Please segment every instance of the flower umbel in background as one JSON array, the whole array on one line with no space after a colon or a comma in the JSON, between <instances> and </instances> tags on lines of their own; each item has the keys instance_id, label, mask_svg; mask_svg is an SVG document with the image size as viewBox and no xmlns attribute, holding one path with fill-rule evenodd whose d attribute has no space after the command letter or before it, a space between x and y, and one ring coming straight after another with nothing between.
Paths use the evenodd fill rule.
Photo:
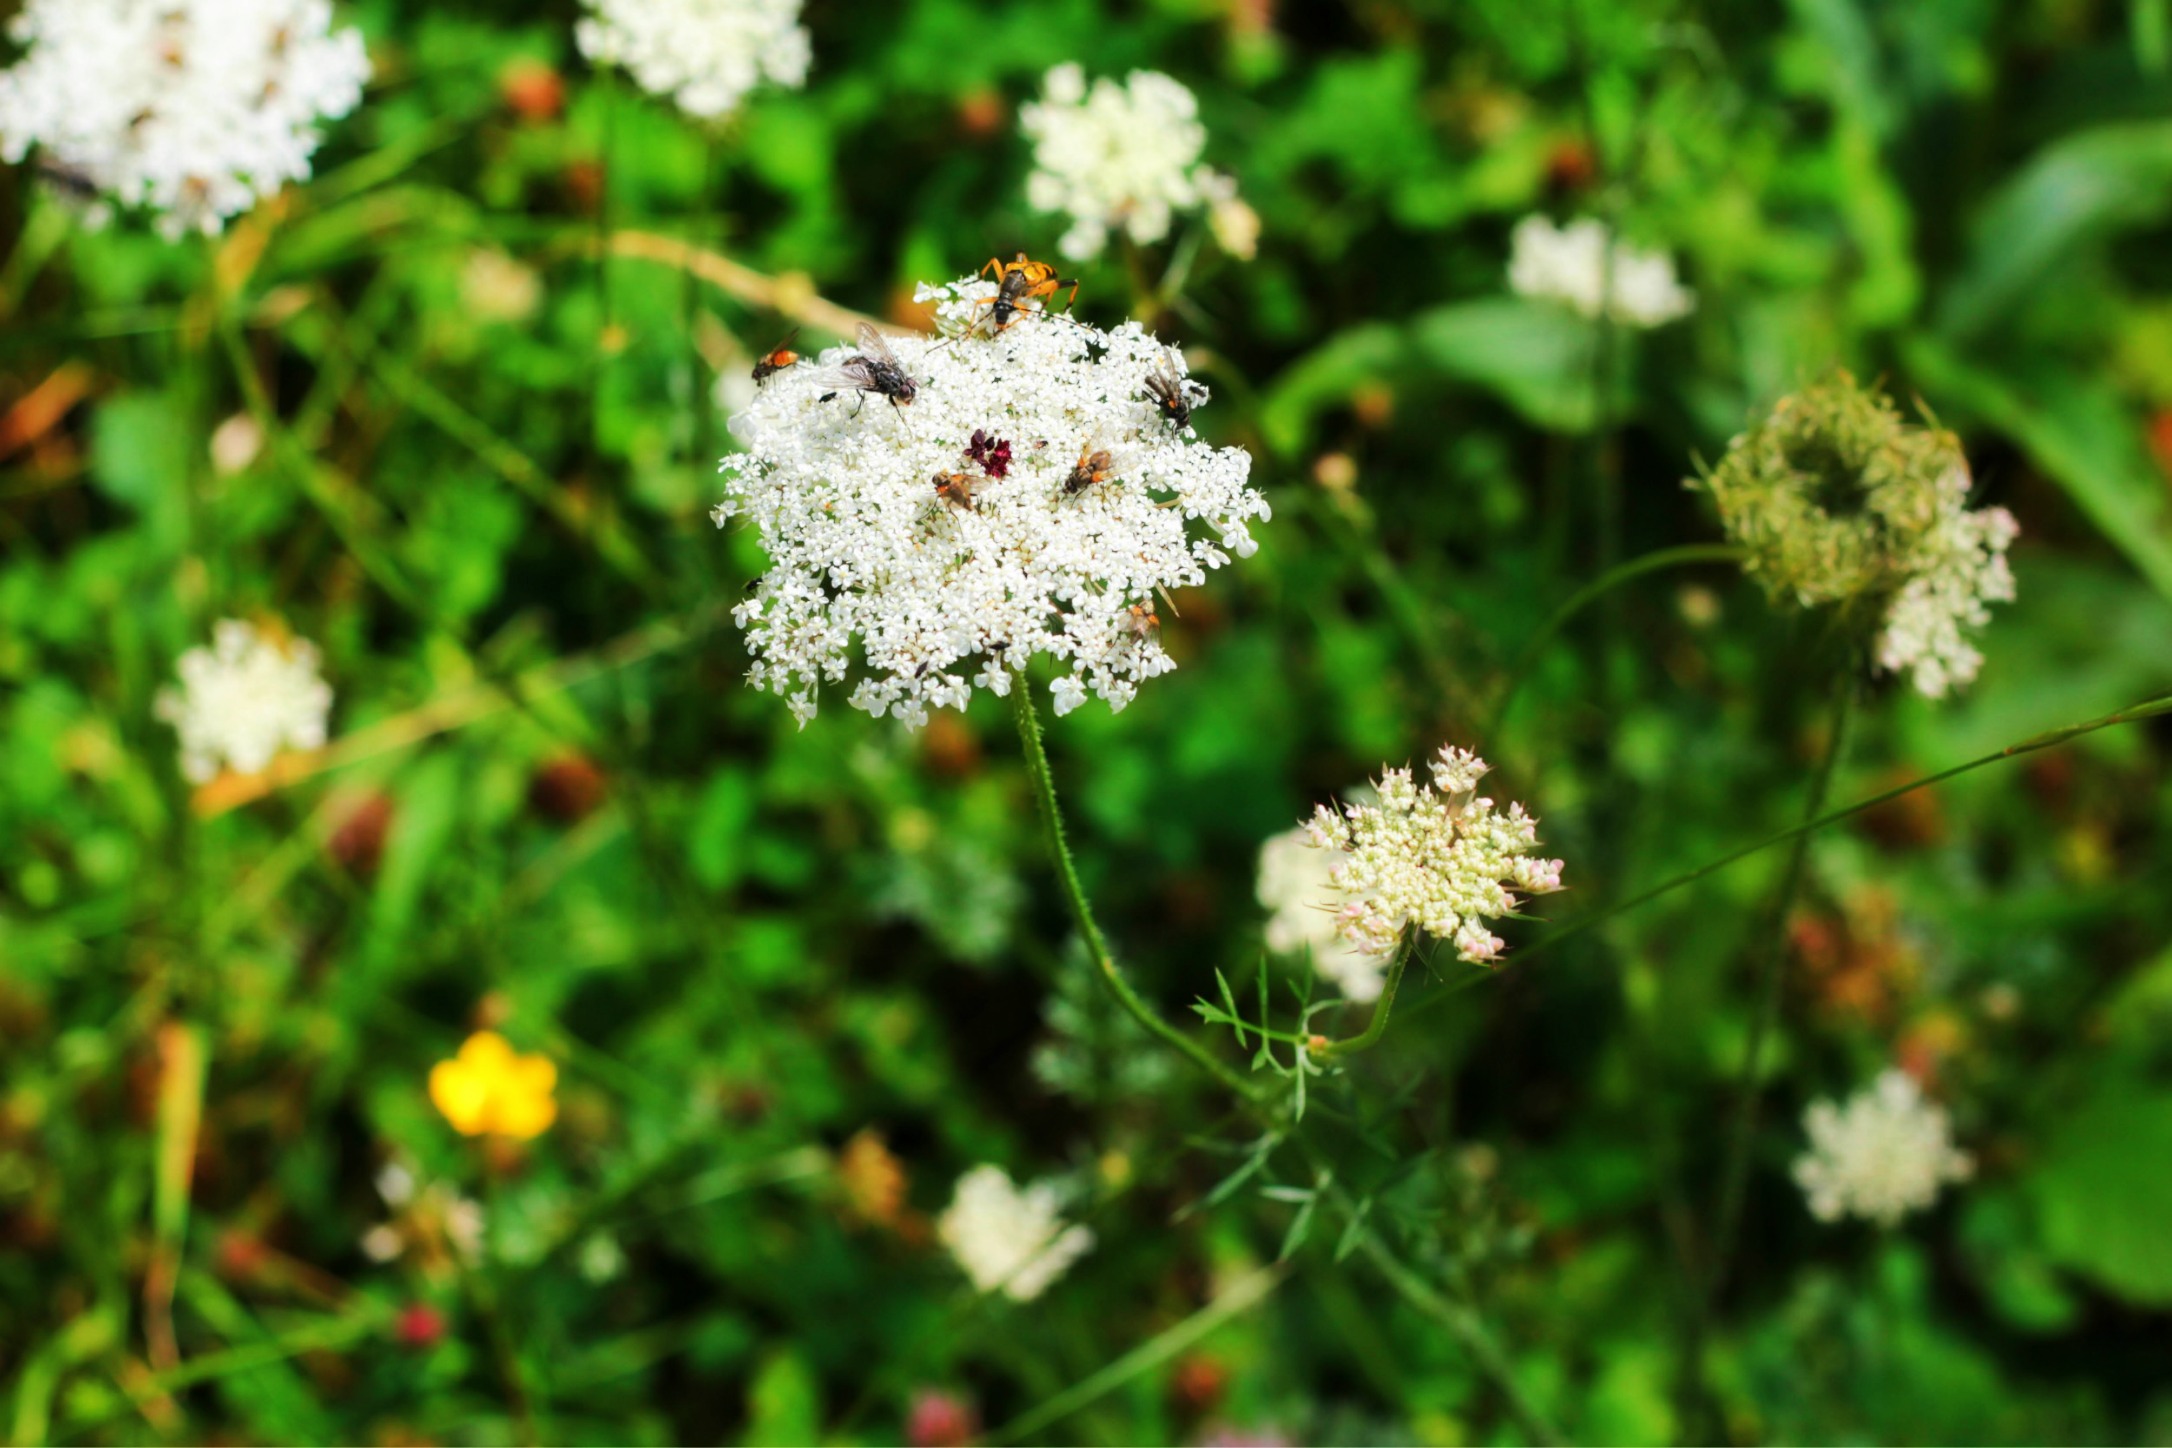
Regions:
<instances>
[{"instance_id":1,"label":"flower umbel in background","mask_svg":"<svg viewBox=\"0 0 2172 1448\"><path fill-rule=\"evenodd\" d=\"M153 706L159 718L174 725L180 736L183 775L194 783L205 783L226 767L245 774L264 770L282 749L313 750L325 744L332 691L319 675L319 653L313 645L301 639L274 639L247 622L226 619L215 626L212 646L188 650L178 662L179 688L162 689Z\"/></svg>"},{"instance_id":2,"label":"flower umbel in background","mask_svg":"<svg viewBox=\"0 0 2172 1448\"><path fill-rule=\"evenodd\" d=\"M1957 437L1943 429L1906 423L1889 399L1843 372L1781 400L1766 417L1735 439L1719 465L1691 484L1712 494L1729 535L1747 551L1746 568L1773 597L1867 612L1876 618L1875 656L1881 669L1908 673L1919 692L1934 699L1974 679L1984 659L1965 634L1989 622L1988 603L2012 600L2016 588L2005 555L2019 528L2005 508L1966 509L1971 476Z\"/></svg>"},{"instance_id":3,"label":"flower umbel in background","mask_svg":"<svg viewBox=\"0 0 2172 1448\"><path fill-rule=\"evenodd\" d=\"M453 1059L439 1062L430 1071L428 1086L431 1101L457 1131L467 1136L496 1135L521 1140L533 1139L551 1126L557 1114L554 1092L558 1069L547 1056L518 1054L497 1032L483 1031L470 1035Z\"/></svg>"},{"instance_id":4,"label":"flower umbel in background","mask_svg":"<svg viewBox=\"0 0 2172 1448\"><path fill-rule=\"evenodd\" d=\"M920 289L951 338L890 338L898 363L918 384L909 410L852 390L837 375L849 351L838 347L775 374L731 427L747 452L726 459L718 525L750 518L773 565L735 615L753 655L752 683L785 696L802 723L816 714L818 689L851 673L855 640L868 670L849 696L853 706L918 727L931 707L963 707L976 686L1006 696L1014 673L1045 654L1062 668L1050 688L1058 715L1095 693L1120 709L1143 681L1175 667L1159 641L1157 594L1202 583L1208 570L1256 551L1248 522L1269 517L1267 501L1247 484L1251 458L1240 448L1211 448L1155 405L1148 381L1162 377L1196 409L1207 393L1181 375L1182 358L1131 321L1106 331L1030 313L998 332L988 328L989 281ZM1105 451L1109 464L1081 482L1083 460Z\"/></svg>"},{"instance_id":5,"label":"flower umbel in background","mask_svg":"<svg viewBox=\"0 0 2172 1448\"><path fill-rule=\"evenodd\" d=\"M1514 802L1503 812L1476 790L1489 765L1470 751L1443 746L1432 763L1433 783L1417 785L1409 768L1387 769L1377 786L1377 802L1319 806L1306 832L1312 847L1344 854L1328 874L1338 937L1359 950L1381 955L1394 951L1407 923L1454 945L1460 958L1471 963L1493 963L1505 945L1482 922L1514 912L1518 892L1541 894L1560 890L1563 861L1536 857L1536 821Z\"/></svg>"},{"instance_id":6,"label":"flower umbel in background","mask_svg":"<svg viewBox=\"0 0 2172 1448\"><path fill-rule=\"evenodd\" d=\"M1259 903L1271 912L1265 931L1265 944L1274 953L1292 956L1308 952L1316 969L1352 1001L1363 1003L1379 998L1390 956L1353 945L1341 937L1335 901L1334 871L1349 858L1340 850L1314 847L1308 827L1300 826L1267 839L1260 852L1256 892Z\"/></svg>"},{"instance_id":7,"label":"flower umbel in background","mask_svg":"<svg viewBox=\"0 0 2172 1448\"><path fill-rule=\"evenodd\" d=\"M1000 1167L982 1164L959 1178L952 1202L938 1220L938 1235L979 1291L1000 1290L1020 1303L1036 1298L1095 1243L1090 1228L1063 1223L1057 1189L1045 1181L1020 1190Z\"/></svg>"},{"instance_id":8,"label":"flower umbel in background","mask_svg":"<svg viewBox=\"0 0 2172 1448\"><path fill-rule=\"evenodd\" d=\"M333 32L330 0L29 0L8 31L28 54L0 78L0 157L19 163L34 144L55 176L126 206L151 209L167 236L220 231L223 221L310 174L321 121L342 116L358 105L370 68L361 35L351 28Z\"/></svg>"},{"instance_id":9,"label":"flower umbel in background","mask_svg":"<svg viewBox=\"0 0 2172 1448\"><path fill-rule=\"evenodd\" d=\"M1526 216L1512 232L1509 282L1519 295L1564 302L1586 318L1597 318L1604 311L1613 322L1634 327L1657 327L1688 314L1695 306L1694 294L1679 284L1672 260L1666 254L1637 249L1613 237L1603 223L1586 217L1561 228L1543 215Z\"/></svg>"},{"instance_id":10,"label":"flower umbel in background","mask_svg":"<svg viewBox=\"0 0 2172 1448\"><path fill-rule=\"evenodd\" d=\"M1890 1228L1908 1213L1931 1206L1945 1183L1966 1180L1974 1170L1971 1157L1953 1147L1946 1110L1925 1099L1913 1077L1891 1068L1840 1107L1823 1100L1811 1104L1803 1118L1811 1149L1794 1163L1794 1175L1814 1216L1829 1223L1851 1213Z\"/></svg>"},{"instance_id":11,"label":"flower umbel in background","mask_svg":"<svg viewBox=\"0 0 2172 1448\"><path fill-rule=\"evenodd\" d=\"M802 0L585 0L590 13L576 28L576 43L591 63L623 66L646 91L670 99L691 116L711 121L734 111L747 93L764 80L793 88L804 85L811 61L810 38L799 22Z\"/></svg>"},{"instance_id":12,"label":"flower umbel in background","mask_svg":"<svg viewBox=\"0 0 2172 1448\"><path fill-rule=\"evenodd\" d=\"M1066 213L1073 223L1058 244L1063 255L1083 261L1101 253L1112 230L1121 230L1143 245L1166 237L1174 212L1210 208L1217 240L1233 254L1249 258L1257 241L1258 217L1237 197L1234 181L1198 163L1207 138L1193 93L1174 78L1154 71L1133 71L1124 83L1101 77L1089 84L1078 64L1066 63L1048 71L1041 100L1020 107L1020 128L1034 144L1034 168L1027 178L1027 199L1036 210Z\"/></svg>"},{"instance_id":13,"label":"flower umbel in background","mask_svg":"<svg viewBox=\"0 0 2172 1448\"><path fill-rule=\"evenodd\" d=\"M420 1186L411 1167L395 1160L382 1167L375 1180L380 1195L394 1214L394 1219L369 1228L359 1243L365 1255L378 1263L389 1263L413 1252L427 1271L440 1273L457 1263L473 1264L481 1258L485 1223L481 1205L441 1182Z\"/></svg>"}]
</instances>

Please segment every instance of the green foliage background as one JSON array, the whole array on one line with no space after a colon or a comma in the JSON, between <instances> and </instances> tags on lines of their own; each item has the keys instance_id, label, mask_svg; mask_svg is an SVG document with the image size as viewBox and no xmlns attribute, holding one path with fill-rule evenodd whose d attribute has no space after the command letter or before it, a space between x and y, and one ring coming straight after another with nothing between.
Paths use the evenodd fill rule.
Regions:
<instances>
[{"instance_id":1,"label":"green foliage background","mask_svg":"<svg viewBox=\"0 0 2172 1448\"><path fill-rule=\"evenodd\" d=\"M1820 832L1793 918L1775 925L1776 850L1538 952L1551 924L1513 924L1503 971L1432 961L1380 1048L1313 1086L1303 1130L1222 1195L1261 1129L1087 990L1000 704L910 736L831 701L809 729L748 688L729 606L764 565L752 534L709 525L725 431L711 391L791 324L729 290L596 246L614 230L673 236L874 315L996 253L1049 252L1063 224L1025 209L1015 110L1051 63L1168 70L1200 94L1210 152L1264 219L1260 256L1238 263L1196 233L1085 268L1082 315L1150 315L1216 393L1201 430L1252 451L1276 519L1166 630L1182 666L1117 718L1096 702L1049 729L1089 887L1126 969L1170 1013L1262 968L1255 851L1317 801L1450 740L1479 746L1541 821L1573 887L1533 912L1565 922L1794 822L1823 740L1839 643L1713 561L1625 582L1540 650L1505 722L1493 705L1552 613L1614 561L1718 536L1683 478L1782 391L1845 364L1963 432L1982 496L2020 515L2019 602L1996 612L1978 685L1945 704L1876 684L1833 792L1840 803L2166 690L2172 674L2172 85L2165 0L1802 0L1770 6L1481 1L810 4L814 75L707 132L572 54L573 5L357 0L378 79L319 154L317 179L211 241L169 246L138 221L86 233L19 168L0 185L0 414L58 378L83 400L0 459L0 1428L20 1441L893 1441L919 1388L966 1394L988 1429L1055 1441L1139 1442L1271 1429L1298 1441L1523 1441L1530 1433L1448 1321L1474 1309L1539 1413L1581 1441L2163 1441L2172 1434L2172 848L2163 724L2104 730ZM152 695L226 616L275 616L325 649L336 734L372 747L223 814L194 809ZM1850 1092L1896 1059L1934 1076L1978 1177L1897 1231L1813 1223L1786 1174L1806 1101ZM1657 333L1611 336L1504 288L1508 228L1529 211L1600 215L1679 258L1699 309ZM1100 1246L1032 1308L974 1299L925 1226L978 1161L1066 1182ZM423 1078L482 1019L562 1063L560 1123L524 1152L478 1152L430 1110ZM1762 951L1786 952L1736 1261L1688 1371L1695 1309ZM485 1203L487 1265L364 1255L392 1159ZM909 1174L909 1213L889 1228L855 1218L831 1153L872 1126ZM533 269L533 314L497 319L475 303L478 253ZM523 60L564 76L563 112L523 119L504 79ZM206 1054L193 1185L167 1152L193 1097L184 1041ZM245 414L268 441L239 473L213 468L213 431ZM156 1279L171 1268L174 1365L157 1350ZM1279 1022L1303 980L1268 967ZM1215 1316L1228 1284L1264 1298Z\"/></svg>"}]
</instances>

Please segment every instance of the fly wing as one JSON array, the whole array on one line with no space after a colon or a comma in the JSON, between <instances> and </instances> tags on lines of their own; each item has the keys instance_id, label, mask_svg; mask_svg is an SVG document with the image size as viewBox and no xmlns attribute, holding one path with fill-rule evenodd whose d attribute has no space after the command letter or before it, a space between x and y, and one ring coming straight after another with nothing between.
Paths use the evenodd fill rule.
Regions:
<instances>
[{"instance_id":1,"label":"fly wing","mask_svg":"<svg viewBox=\"0 0 2172 1448\"><path fill-rule=\"evenodd\" d=\"M883 335L871 324L863 321L859 325L856 338L857 345L863 356L885 363L901 372L903 370Z\"/></svg>"}]
</instances>

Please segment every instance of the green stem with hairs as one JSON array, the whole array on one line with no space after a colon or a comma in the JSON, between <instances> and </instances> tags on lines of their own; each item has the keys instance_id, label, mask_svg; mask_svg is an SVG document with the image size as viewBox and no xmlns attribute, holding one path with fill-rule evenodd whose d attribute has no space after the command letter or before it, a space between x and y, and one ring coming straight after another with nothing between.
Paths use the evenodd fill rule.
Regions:
<instances>
[{"instance_id":1,"label":"green stem with hairs","mask_svg":"<svg viewBox=\"0 0 2172 1448\"><path fill-rule=\"evenodd\" d=\"M1050 850L1072 914L1099 980L1120 1006L1145 1029L1248 1102L1259 1103L1264 1099L1260 1088L1161 1017L1130 985L1116 964L1082 886L1067 840L1038 716L1027 678L1021 673L1012 674L1011 701L1027 769L1033 783Z\"/></svg>"},{"instance_id":2,"label":"green stem with hairs","mask_svg":"<svg viewBox=\"0 0 2172 1448\"><path fill-rule=\"evenodd\" d=\"M1386 1031L1399 985L1416 948L1417 926L1408 925L1388 968L1382 990L1366 1029L1359 1035L1328 1043L1313 1050L1314 1055L1323 1059L1341 1058L1370 1049L1382 1038Z\"/></svg>"}]
</instances>

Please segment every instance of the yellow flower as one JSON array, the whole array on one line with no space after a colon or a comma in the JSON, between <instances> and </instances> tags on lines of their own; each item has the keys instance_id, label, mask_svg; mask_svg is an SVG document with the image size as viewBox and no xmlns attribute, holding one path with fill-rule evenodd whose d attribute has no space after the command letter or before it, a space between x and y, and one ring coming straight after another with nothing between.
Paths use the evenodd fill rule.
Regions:
<instances>
[{"instance_id":1,"label":"yellow flower","mask_svg":"<svg viewBox=\"0 0 2172 1448\"><path fill-rule=\"evenodd\" d=\"M466 1136L493 1134L524 1140L538 1136L554 1122L558 1109L553 1095L557 1074L556 1065L544 1055L518 1055L501 1035L489 1030L470 1035L454 1059L438 1062L430 1073L428 1087L431 1100L455 1129Z\"/></svg>"}]
</instances>

